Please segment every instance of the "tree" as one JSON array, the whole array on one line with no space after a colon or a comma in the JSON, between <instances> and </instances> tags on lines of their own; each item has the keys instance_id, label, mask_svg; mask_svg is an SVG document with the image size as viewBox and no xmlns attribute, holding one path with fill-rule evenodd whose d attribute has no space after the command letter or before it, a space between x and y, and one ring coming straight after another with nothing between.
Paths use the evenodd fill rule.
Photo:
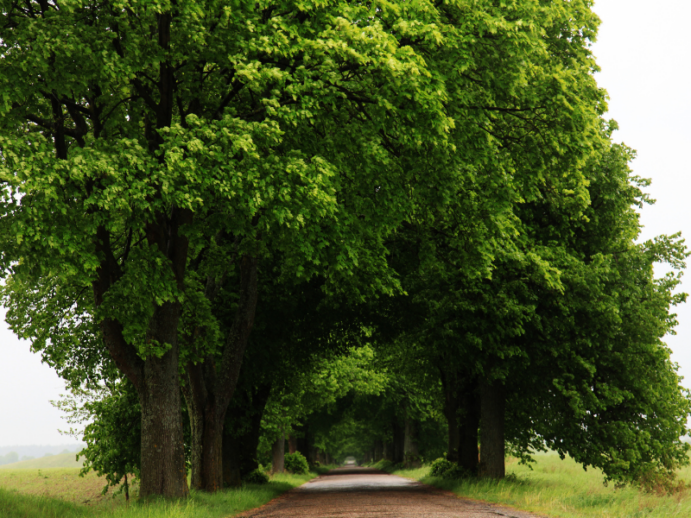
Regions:
<instances>
[{"instance_id":1,"label":"tree","mask_svg":"<svg viewBox=\"0 0 691 518\"><path fill-rule=\"evenodd\" d=\"M56 360L75 348L74 336L90 335L89 350L105 348L138 392L142 414L142 494L186 495L178 373L181 353L197 368L197 404L190 411L203 413L203 487L212 491L221 486L220 436L254 320L260 259L280 257L280 275L307 278L317 272L325 276L327 289L349 290L354 298L395 290L398 284L387 265L385 239L400 223L463 208L456 216L465 223L452 242L470 270L487 271L498 235L511 231L511 203L537 196L544 173L559 178L574 172L558 186L582 193L582 178L575 174L597 135L597 119L605 102L591 75L596 68L587 47L597 21L585 2L516 2L506 7L487 0L472 4L395 3L377 7L367 4L302 5L284 1L229 7L217 2L103 4L90 2L64 6L50 1L21 4L5 0L2 4L1 114L3 271L10 274L4 292L14 330ZM206 307L227 279L237 304L231 326L223 327ZM191 301L199 307L204 341L181 344L179 330L184 304ZM489 187L494 197L473 201ZM454 196L470 195L459 207Z\"/></svg>"},{"instance_id":2,"label":"tree","mask_svg":"<svg viewBox=\"0 0 691 518\"><path fill-rule=\"evenodd\" d=\"M141 495L187 495L180 409L178 332L183 302L204 288L187 275L200 260L212 286L232 266L240 273L236 324L216 346L224 348L223 367L213 385L214 403L207 416L212 442L217 442L251 327L256 298L256 263L267 250L284 252L286 270L307 277L311 265L328 264L334 281L348 274L352 264L362 262L387 287L380 233L396 225L407 206L400 168L391 162L391 146L419 148L423 142L438 140L450 123L422 59L390 27L405 27L405 37L425 37L435 26L424 21L424 7L392 11L385 25L370 17L369 6L340 4L308 7L287 2L231 8L216 2L102 4L14 3L2 2L0 89L3 101L1 130L3 197L3 271L10 274L4 293L14 331L32 341L35 351L63 346L73 335L92 334L97 347L104 347L139 394L142 417ZM220 451L211 448L206 489L220 487ZM386 197L376 193L384 181L390 187ZM409 120L426 121L425 128L413 129ZM219 252L209 260L208 249Z\"/></svg>"},{"instance_id":3,"label":"tree","mask_svg":"<svg viewBox=\"0 0 691 518\"><path fill-rule=\"evenodd\" d=\"M687 253L682 241L664 236L643 244L635 244L640 229L636 209L648 199L640 189L647 183L631 175L628 165L630 150L604 141L582 171L588 182L586 205L569 203L547 184L542 197L516 207L518 238L512 248L496 257L491 278L474 277L454 270L411 269L405 285L413 297L399 308L399 315L407 315L414 304L423 318L412 321L401 339L412 344L408 351L439 365L444 389L449 432L449 455L468 471L491 477L503 477L506 441L515 455L526 456L531 448L540 449L546 445L581 462L602 469L607 478L623 482L634 480L651 471L666 473L687 462L686 446L679 441L685 433L690 401L669 358L669 351L662 340L676 323L670 309L686 297L672 294L679 280L675 274L655 281L652 265L663 260L680 271ZM436 246L437 254L449 253L450 247ZM478 465L478 426L481 447ZM454 445L458 444L458 457L453 456ZM602 132L607 139L611 136L606 127Z\"/></svg>"}]
</instances>

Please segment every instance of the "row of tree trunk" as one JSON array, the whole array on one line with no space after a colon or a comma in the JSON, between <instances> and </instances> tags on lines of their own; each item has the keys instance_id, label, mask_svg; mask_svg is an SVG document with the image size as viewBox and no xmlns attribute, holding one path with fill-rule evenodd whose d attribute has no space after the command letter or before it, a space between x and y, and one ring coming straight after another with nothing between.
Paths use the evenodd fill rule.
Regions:
<instances>
[{"instance_id":1,"label":"row of tree trunk","mask_svg":"<svg viewBox=\"0 0 691 518\"><path fill-rule=\"evenodd\" d=\"M456 463L470 475L475 475L491 478L503 478L505 474L505 438L504 431L505 409L505 395L504 386L498 382L489 382L473 376L464 376L457 372L443 372L442 379L445 399L444 408L448 424L448 460ZM376 441L371 449L365 453L365 462L385 459L397 464L403 464L407 467L418 467L420 463L418 444L418 423L408 415L402 423L396 418L391 423L391 441Z\"/></svg>"},{"instance_id":2,"label":"row of tree trunk","mask_svg":"<svg viewBox=\"0 0 691 518\"><path fill-rule=\"evenodd\" d=\"M445 401L444 408L448 424L448 460L455 462L469 474L492 478L503 478L505 474L505 442L504 438L505 396L503 384L496 382L489 382L473 376L463 376L456 372L442 374Z\"/></svg>"}]
</instances>

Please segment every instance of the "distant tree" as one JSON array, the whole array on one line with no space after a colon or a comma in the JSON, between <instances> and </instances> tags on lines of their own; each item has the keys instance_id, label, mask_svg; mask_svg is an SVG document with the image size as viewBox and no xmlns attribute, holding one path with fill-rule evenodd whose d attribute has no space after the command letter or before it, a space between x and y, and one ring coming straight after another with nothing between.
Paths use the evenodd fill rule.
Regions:
<instances>
[{"instance_id":1,"label":"distant tree","mask_svg":"<svg viewBox=\"0 0 691 518\"><path fill-rule=\"evenodd\" d=\"M0 455L0 465L9 464L19 461L19 457L17 453L15 452L10 452L1 457ZM22 458L22 460L28 460L23 458Z\"/></svg>"}]
</instances>

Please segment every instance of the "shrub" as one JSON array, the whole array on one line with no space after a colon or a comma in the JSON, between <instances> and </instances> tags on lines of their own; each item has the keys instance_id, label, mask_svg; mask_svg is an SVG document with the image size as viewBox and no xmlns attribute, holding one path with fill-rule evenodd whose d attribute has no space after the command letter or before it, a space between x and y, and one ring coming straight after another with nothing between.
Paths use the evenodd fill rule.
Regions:
<instances>
[{"instance_id":1,"label":"shrub","mask_svg":"<svg viewBox=\"0 0 691 518\"><path fill-rule=\"evenodd\" d=\"M305 457L299 452L285 454L285 469L290 472L294 474L305 474L309 472L309 468L308 463Z\"/></svg>"},{"instance_id":2,"label":"shrub","mask_svg":"<svg viewBox=\"0 0 691 518\"><path fill-rule=\"evenodd\" d=\"M452 463L451 467L442 473L442 478L447 479L455 479L470 478L471 474L465 469L461 467L456 463Z\"/></svg>"},{"instance_id":3,"label":"shrub","mask_svg":"<svg viewBox=\"0 0 691 518\"><path fill-rule=\"evenodd\" d=\"M444 458L440 458L431 463L430 476L435 477L439 477L445 479L458 479L470 477L470 473L456 463L451 462Z\"/></svg>"},{"instance_id":4,"label":"shrub","mask_svg":"<svg viewBox=\"0 0 691 518\"><path fill-rule=\"evenodd\" d=\"M430 471L429 475L433 477L443 477L444 473L452 467L453 463L444 458L439 458L432 462Z\"/></svg>"},{"instance_id":5,"label":"shrub","mask_svg":"<svg viewBox=\"0 0 691 518\"><path fill-rule=\"evenodd\" d=\"M269 482L269 477L263 470L259 469L255 469L244 477L244 482L252 484L265 484Z\"/></svg>"},{"instance_id":6,"label":"shrub","mask_svg":"<svg viewBox=\"0 0 691 518\"><path fill-rule=\"evenodd\" d=\"M404 462L403 464L406 469L414 468L418 468L422 466L422 459L419 455L408 453L404 457Z\"/></svg>"},{"instance_id":7,"label":"shrub","mask_svg":"<svg viewBox=\"0 0 691 518\"><path fill-rule=\"evenodd\" d=\"M382 471L390 473L395 470L395 466L391 461L386 459L382 459L372 466L375 468L381 471Z\"/></svg>"}]
</instances>

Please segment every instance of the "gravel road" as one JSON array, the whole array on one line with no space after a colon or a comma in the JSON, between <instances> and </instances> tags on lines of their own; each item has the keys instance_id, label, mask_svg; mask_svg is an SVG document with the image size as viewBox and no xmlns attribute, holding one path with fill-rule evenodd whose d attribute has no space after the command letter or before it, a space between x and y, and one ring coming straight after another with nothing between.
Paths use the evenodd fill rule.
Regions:
<instances>
[{"instance_id":1,"label":"gravel road","mask_svg":"<svg viewBox=\"0 0 691 518\"><path fill-rule=\"evenodd\" d=\"M239 515L244 518L440 518L454 517L469 518L539 518L535 515L473 500L459 498L452 494L415 481L391 475L369 468L338 468L307 483L279 497L262 507Z\"/></svg>"}]
</instances>

